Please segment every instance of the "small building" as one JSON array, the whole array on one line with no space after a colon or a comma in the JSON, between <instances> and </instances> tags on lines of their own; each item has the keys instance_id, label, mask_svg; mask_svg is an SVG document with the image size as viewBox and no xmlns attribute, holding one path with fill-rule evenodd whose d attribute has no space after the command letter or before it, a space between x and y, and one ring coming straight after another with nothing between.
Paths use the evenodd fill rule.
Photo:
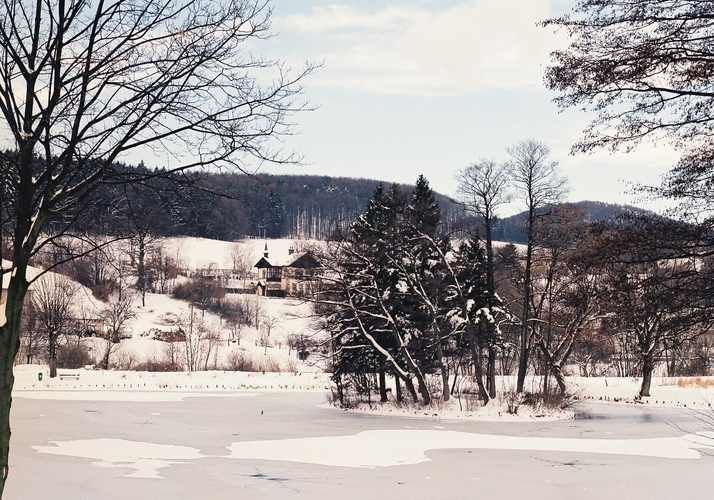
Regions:
<instances>
[{"instance_id":1,"label":"small building","mask_svg":"<svg viewBox=\"0 0 714 500\"><path fill-rule=\"evenodd\" d=\"M258 281L255 292L259 295L268 296L292 296L301 297L313 295L319 288L322 266L311 251L298 252L292 247L288 250L288 254L284 259L276 258L270 258L267 243L266 243L263 257L253 266L257 269Z\"/></svg>"}]
</instances>

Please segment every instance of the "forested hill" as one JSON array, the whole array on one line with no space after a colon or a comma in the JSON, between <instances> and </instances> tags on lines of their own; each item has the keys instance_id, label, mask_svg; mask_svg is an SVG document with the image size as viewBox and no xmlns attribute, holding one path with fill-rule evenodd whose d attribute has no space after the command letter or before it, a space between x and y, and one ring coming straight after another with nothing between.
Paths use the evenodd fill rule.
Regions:
<instances>
[{"instance_id":1,"label":"forested hill","mask_svg":"<svg viewBox=\"0 0 714 500\"><path fill-rule=\"evenodd\" d=\"M107 234L126 230L127 226L144 224L151 233L160 236L195 236L229 241L246 237L267 238L307 238L324 239L330 236L336 228L345 228L365 209L379 182L376 180L304 175L260 175L211 174L200 177L201 189L197 188L193 179L188 183L180 176L169 180L158 178L150 181L143 187L127 189L110 185L103 188L91 209L86 210L81 224L83 230ZM459 205L445 196L436 195L447 221L461 220L463 211ZM142 168L122 165L123 174L150 171ZM410 194L412 186L400 186L406 195ZM117 209L117 199L122 199L123 209ZM140 218L132 217L129 213L140 214ZM105 204L104 200L112 200L112 204Z\"/></svg>"},{"instance_id":2,"label":"forested hill","mask_svg":"<svg viewBox=\"0 0 714 500\"><path fill-rule=\"evenodd\" d=\"M378 180L302 175L266 175L209 174L197 179L180 175L172 178L152 177L152 171L144 168L120 165L119 175L149 175L149 180L139 187L126 187L121 184L110 184L99 190L93 204L84 208L78 229L99 234L115 234L139 229L158 236L194 236L229 241L245 238L303 238L326 239L338 228L346 228L366 207L378 184ZM584 220L605 220L623 212L640 210L633 207L586 201L573 204L560 204L558 208L577 207ZM448 232L466 229L476 221L471 217L466 217L461 206L449 197L437 194ZM498 220L494 233L494 239L518 243L526 242L523 227L524 213ZM404 185L400 188L408 196L413 187ZM55 229L59 231L62 227L59 223Z\"/></svg>"},{"instance_id":3,"label":"forested hill","mask_svg":"<svg viewBox=\"0 0 714 500\"><path fill-rule=\"evenodd\" d=\"M270 175L259 175L254 180L246 176L239 177L233 187L233 196L241 201L244 215L242 234L255 237L303 237L321 239L327 238L337 227L345 228L354 220L357 215L363 213L380 180L319 176ZM463 211L459 205L441 194L436 196L448 220L459 219ZM412 190L413 186L401 186L402 190L407 194Z\"/></svg>"},{"instance_id":4,"label":"forested hill","mask_svg":"<svg viewBox=\"0 0 714 500\"><path fill-rule=\"evenodd\" d=\"M579 217L583 221L603 221L612 220L625 213L642 213L647 211L639 208L627 205L622 205L593 201L582 201L574 203L562 203L555 207L556 211L569 210L575 210ZM497 221L493 237L497 240L518 243L526 243L526 237L523 229L525 220L527 213L523 212ZM543 210L543 212L552 210L552 207Z\"/></svg>"}]
</instances>

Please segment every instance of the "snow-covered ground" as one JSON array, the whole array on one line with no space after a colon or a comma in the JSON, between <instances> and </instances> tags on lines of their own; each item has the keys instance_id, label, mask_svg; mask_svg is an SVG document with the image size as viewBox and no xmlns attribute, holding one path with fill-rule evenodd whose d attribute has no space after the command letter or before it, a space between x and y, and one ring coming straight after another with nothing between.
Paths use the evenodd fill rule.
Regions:
<instances>
[{"instance_id":1,"label":"snow-covered ground","mask_svg":"<svg viewBox=\"0 0 714 500\"><path fill-rule=\"evenodd\" d=\"M244 395L242 391L320 391L325 397L324 408L334 408L326 402L330 396L330 375L308 362L296 360L294 352L288 357L287 348L277 349L285 359L291 359L292 372L247 372L224 370L185 372L106 371L89 368L59 371L60 377L49 379L46 365L19 365L15 367L14 395L21 398L92 401L175 401L205 393L211 396ZM352 411L365 414L437 420L470 421L500 421L507 422L572 419L582 406L589 403L620 406L708 410L714 402L714 377L678 378L654 377L650 398L637 398L640 380L630 378L591 378L569 377L568 382L573 395L571 408L561 411L539 407L534 408L521 404L516 414L507 412L508 403L502 394L489 405L482 407L464 397L453 396L448 403L440 402L431 406L397 405L392 401L387 404L361 404ZM502 377L497 380L505 389L516 383L511 377ZM266 348L252 348L256 358L265 357Z\"/></svg>"},{"instance_id":2,"label":"snow-covered ground","mask_svg":"<svg viewBox=\"0 0 714 500\"><path fill-rule=\"evenodd\" d=\"M283 371L314 371L318 369L311 363L317 360L315 356L306 363L299 362L296 351L289 348L289 336L302 334L313 337L317 334L313 325L310 305L298 300L246 295L229 295L226 300L245 301L262 324L257 328L243 325L238 333L239 339L230 340L236 333L214 313L194 310L195 320L201 322L205 328L218 334L219 341L207 365L212 368L224 368L232 353L244 353L258 366L271 372L276 364ZM149 360L159 361L165 357L166 343L154 338L157 332L170 332L180 326L186 331L192 307L187 303L162 294L147 294L145 307L141 306L139 298L134 298L136 318L129 322L128 327L131 338L122 340L110 359L118 366L132 362L136 365ZM101 353L105 341L95 338L93 349ZM270 321L270 332L264 325Z\"/></svg>"}]
</instances>

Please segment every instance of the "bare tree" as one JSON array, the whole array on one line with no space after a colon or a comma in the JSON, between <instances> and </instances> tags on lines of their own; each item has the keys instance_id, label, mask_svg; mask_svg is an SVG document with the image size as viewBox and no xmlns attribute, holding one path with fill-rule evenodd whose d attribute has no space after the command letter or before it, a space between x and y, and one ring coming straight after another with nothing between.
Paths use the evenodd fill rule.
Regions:
<instances>
[{"instance_id":1,"label":"bare tree","mask_svg":"<svg viewBox=\"0 0 714 500\"><path fill-rule=\"evenodd\" d=\"M534 279L531 297L532 316L539 319L531 327L534 343L541 352L543 364L543 393L547 398L551 374L555 379L561 394L565 394L566 387L563 369L581 336L594 327L600 318L600 304L597 298L600 273L596 262L589 254L589 248L595 243L587 233L587 227L581 220L583 211L569 207L551 208L549 215L542 219L538 229L539 245L534 254L533 275Z\"/></svg>"},{"instance_id":2,"label":"bare tree","mask_svg":"<svg viewBox=\"0 0 714 500\"><path fill-rule=\"evenodd\" d=\"M234 242L229 249L229 259L233 272L242 282L242 288L245 289L246 280L250 277L254 262L250 245L245 242Z\"/></svg>"},{"instance_id":3,"label":"bare tree","mask_svg":"<svg viewBox=\"0 0 714 500\"><path fill-rule=\"evenodd\" d=\"M549 160L550 150L544 143L533 140L524 140L506 150L511 158L508 164L508 172L521 200L525 204L526 210L524 225L527 243L522 291L523 300L521 318L520 351L517 381L517 392L523 391L529 356L531 327L534 320L531 313L532 287L531 269L534 249L536 242L536 224L544 208L562 201L566 193L566 179L560 175L557 162Z\"/></svg>"},{"instance_id":4,"label":"bare tree","mask_svg":"<svg viewBox=\"0 0 714 500\"><path fill-rule=\"evenodd\" d=\"M265 313L261 318L261 324L264 328L269 338L273 328L277 327L281 322L280 317Z\"/></svg>"},{"instance_id":5,"label":"bare tree","mask_svg":"<svg viewBox=\"0 0 714 500\"><path fill-rule=\"evenodd\" d=\"M103 369L108 369L111 355L116 348L126 327L127 323L136 317L136 313L132 309L133 298L129 295L125 294L120 294L110 300L100 313L101 318L106 328L103 339L104 341L104 349L102 357L101 365Z\"/></svg>"},{"instance_id":6,"label":"bare tree","mask_svg":"<svg viewBox=\"0 0 714 500\"><path fill-rule=\"evenodd\" d=\"M194 304L190 302L188 315L184 317L181 325L184 333L184 356L186 367L189 372L198 371L200 368L203 355L201 339L203 332L203 324L202 320L196 312Z\"/></svg>"},{"instance_id":7,"label":"bare tree","mask_svg":"<svg viewBox=\"0 0 714 500\"><path fill-rule=\"evenodd\" d=\"M651 0L624 0L618 1L578 0L574 3L573 14L547 20L544 25L565 28L570 38L570 46L552 53L554 65L548 68L545 75L546 87L561 93L555 100L561 108L572 107L595 111L595 118L585 130L584 138L572 147L575 152L588 152L601 147L632 149L644 139L664 140L677 147L683 154L680 165L672 172L682 195L691 187L706 187L702 181L711 176L712 166L714 118L710 112L714 99L711 83L711 75L714 68L714 55L710 48L714 37L711 31L711 1Z\"/></svg>"},{"instance_id":8,"label":"bare tree","mask_svg":"<svg viewBox=\"0 0 714 500\"><path fill-rule=\"evenodd\" d=\"M9 258L12 262L4 319L0 327L0 495L8 473L9 415L13 382L12 366L18 350L22 308L28 287L27 267L31 257L50 240L38 238L49 223L57 235L70 229L97 187L105 183L136 183L149 177L184 172L186 181L196 178L188 172L205 167L243 170L248 154L259 161L290 162L296 158L270 146L270 138L288 132L292 114L306 107L296 99L302 79L312 70L310 66L294 75L279 62L253 56L243 48L246 42L268 36L270 12L265 0L145 0L87 1L3 0L0 5L0 128L8 131L16 146L0 156L2 179L0 199L5 213L0 241L11 241ZM166 155L172 159L169 167L140 174L116 169L116 161L131 154Z\"/></svg>"},{"instance_id":9,"label":"bare tree","mask_svg":"<svg viewBox=\"0 0 714 500\"><path fill-rule=\"evenodd\" d=\"M204 370L208 370L212 358L212 366L215 368L217 364L220 342L220 335L215 325L205 325L205 332L202 337L205 348L204 361Z\"/></svg>"},{"instance_id":10,"label":"bare tree","mask_svg":"<svg viewBox=\"0 0 714 500\"><path fill-rule=\"evenodd\" d=\"M226 323L229 331L229 335L228 342L235 342L240 346L240 342L244 335L243 329L243 325L238 317L230 317Z\"/></svg>"},{"instance_id":11,"label":"bare tree","mask_svg":"<svg viewBox=\"0 0 714 500\"><path fill-rule=\"evenodd\" d=\"M188 314L182 316L181 325L181 330L183 333L183 357L185 361L185 365L189 372L197 371L202 369L207 370L212 356L215 364L218 353L218 347L220 340L220 336L218 327L206 320L204 311L197 311L194 304L190 302Z\"/></svg>"},{"instance_id":12,"label":"bare tree","mask_svg":"<svg viewBox=\"0 0 714 500\"><path fill-rule=\"evenodd\" d=\"M510 201L509 180L505 165L497 163L493 160L482 159L478 162L474 163L457 173L458 189L458 195L460 200L468 210L477 216L484 233L486 252L486 268L487 290L491 296L495 296L495 271L493 244L493 231L497 218L497 211L500 206ZM487 377L487 383L491 399L496 396L495 378L496 352L493 331L488 334L489 339Z\"/></svg>"},{"instance_id":13,"label":"bare tree","mask_svg":"<svg viewBox=\"0 0 714 500\"><path fill-rule=\"evenodd\" d=\"M682 257L683 248L702 250L696 245L689 246L700 234L700 228L650 214L629 214L610 224L604 225L592 250L603 262L601 276L602 290L600 295L604 310L610 312L604 324L616 337L617 347L631 358L621 359L622 368L639 372L642 376L640 396L649 396L653 371L668 350L676 350L686 343L693 342L710 330L714 322L714 308L711 301L711 254L702 252L699 256Z\"/></svg>"},{"instance_id":14,"label":"bare tree","mask_svg":"<svg viewBox=\"0 0 714 500\"><path fill-rule=\"evenodd\" d=\"M164 242L158 238L149 249L149 254L147 267L151 270L155 278L156 290L158 293L165 294L170 292L170 284L177 278L179 269L176 261L167 253Z\"/></svg>"},{"instance_id":15,"label":"bare tree","mask_svg":"<svg viewBox=\"0 0 714 500\"><path fill-rule=\"evenodd\" d=\"M32 291L32 299L38 322L43 331L48 347L48 355L51 379L57 375L57 350L61 335L65 333L72 316L72 306L78 291L78 285L68 278L58 274L51 273L45 275L34 284Z\"/></svg>"}]
</instances>

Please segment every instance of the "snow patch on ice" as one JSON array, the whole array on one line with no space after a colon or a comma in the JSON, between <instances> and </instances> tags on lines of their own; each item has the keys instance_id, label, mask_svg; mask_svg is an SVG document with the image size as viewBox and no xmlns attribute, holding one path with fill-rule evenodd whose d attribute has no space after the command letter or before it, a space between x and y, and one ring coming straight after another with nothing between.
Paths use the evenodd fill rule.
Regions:
<instances>
[{"instance_id":1,"label":"snow patch on ice","mask_svg":"<svg viewBox=\"0 0 714 500\"><path fill-rule=\"evenodd\" d=\"M485 449L589 453L683 459L698 459L701 455L695 448L714 450L714 433L677 437L642 439L591 439L524 437L482 434L452 431L412 430L372 430L349 436L319 437L264 441L237 442L230 445L231 458L238 459L288 461L338 467L365 468L384 467L413 464L430 461L426 454L427 450L448 449Z\"/></svg>"},{"instance_id":2,"label":"snow patch on ice","mask_svg":"<svg viewBox=\"0 0 714 500\"><path fill-rule=\"evenodd\" d=\"M175 464L183 463L188 460L203 458L198 449L184 446L169 445L116 439L102 438L62 442L52 441L53 446L34 446L33 449L40 453L84 458L95 460L92 464L102 467L115 467L135 470L124 476L140 478L163 479L159 474L159 469Z\"/></svg>"}]
</instances>

